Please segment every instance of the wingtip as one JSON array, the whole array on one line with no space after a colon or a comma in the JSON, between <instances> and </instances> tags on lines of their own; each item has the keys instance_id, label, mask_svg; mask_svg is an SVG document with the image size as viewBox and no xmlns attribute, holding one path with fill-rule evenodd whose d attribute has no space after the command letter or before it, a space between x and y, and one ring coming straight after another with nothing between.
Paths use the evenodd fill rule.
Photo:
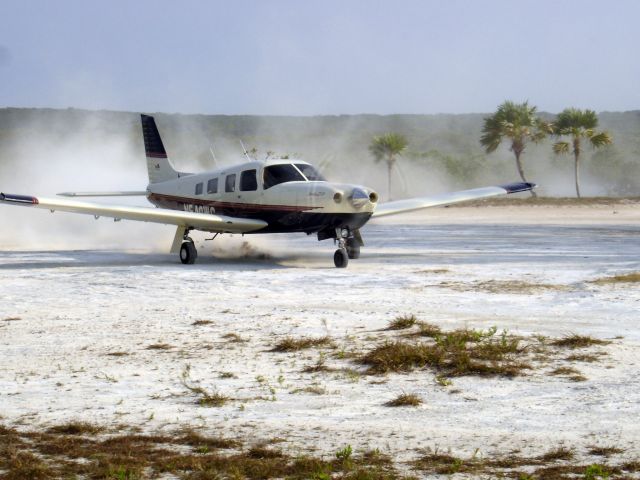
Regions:
<instances>
[{"instance_id":1,"label":"wingtip","mask_svg":"<svg viewBox=\"0 0 640 480\"><path fill-rule=\"evenodd\" d=\"M530 182L518 182L510 184L502 185L501 184L501 188L505 189L508 194L522 192L529 191L537 187L537 184Z\"/></svg>"}]
</instances>

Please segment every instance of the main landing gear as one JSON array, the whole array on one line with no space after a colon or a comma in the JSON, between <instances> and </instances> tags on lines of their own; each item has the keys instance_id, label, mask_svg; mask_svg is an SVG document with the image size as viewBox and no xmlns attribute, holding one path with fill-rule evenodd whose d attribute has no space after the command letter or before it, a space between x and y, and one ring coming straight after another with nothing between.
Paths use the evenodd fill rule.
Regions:
<instances>
[{"instance_id":1,"label":"main landing gear","mask_svg":"<svg viewBox=\"0 0 640 480\"><path fill-rule=\"evenodd\" d=\"M188 235L188 233L185 233L183 242L180 248L180 252L179 253L181 262L184 264L194 264L197 258L197 250L193 241Z\"/></svg>"},{"instance_id":2,"label":"main landing gear","mask_svg":"<svg viewBox=\"0 0 640 480\"><path fill-rule=\"evenodd\" d=\"M360 256L360 247L362 242L359 236L359 232L352 232L348 229L336 228L336 239L339 248L334 254L334 263L337 268L346 268L350 259L358 259Z\"/></svg>"}]
</instances>

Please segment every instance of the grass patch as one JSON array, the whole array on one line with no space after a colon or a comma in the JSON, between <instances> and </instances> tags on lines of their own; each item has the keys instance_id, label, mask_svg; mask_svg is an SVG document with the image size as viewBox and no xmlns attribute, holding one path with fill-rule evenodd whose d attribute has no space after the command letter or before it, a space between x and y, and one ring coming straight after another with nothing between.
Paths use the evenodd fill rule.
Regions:
<instances>
[{"instance_id":1,"label":"grass patch","mask_svg":"<svg viewBox=\"0 0 640 480\"><path fill-rule=\"evenodd\" d=\"M37 431L19 432L13 429L0 428L0 470L2 478L10 480L21 479L77 478L116 479L166 478L203 479L240 478L250 480L262 480L287 478L292 480L313 479L318 480L336 478L356 480L410 480L397 471L389 458L375 451L357 454L350 448L340 450L335 456L326 458L310 456L278 449L262 444L243 450L239 441L206 437L194 431L180 431L169 434L147 436L115 432L103 438L69 437L65 435Z\"/></svg>"},{"instance_id":2,"label":"grass patch","mask_svg":"<svg viewBox=\"0 0 640 480\"><path fill-rule=\"evenodd\" d=\"M563 460L570 460L574 458L574 450L563 446L559 446L550 450L544 454L538 457L538 459L544 462L556 461Z\"/></svg>"},{"instance_id":3,"label":"grass patch","mask_svg":"<svg viewBox=\"0 0 640 480\"><path fill-rule=\"evenodd\" d=\"M335 346L331 338L327 336L323 337L317 338L304 337L300 338L286 337L276 344L270 351L275 352L291 352L305 349L323 347L334 348Z\"/></svg>"},{"instance_id":4,"label":"grass patch","mask_svg":"<svg viewBox=\"0 0 640 480\"><path fill-rule=\"evenodd\" d=\"M413 315L405 315L399 316L390 322L386 330L398 330L407 329L413 327L417 322L417 318Z\"/></svg>"},{"instance_id":5,"label":"grass patch","mask_svg":"<svg viewBox=\"0 0 640 480\"><path fill-rule=\"evenodd\" d=\"M553 346L574 349L579 348L583 348L592 346L597 345L607 345L611 343L611 342L594 338L590 336L587 336L575 334L569 334L569 335L553 341L550 344Z\"/></svg>"},{"instance_id":6,"label":"grass patch","mask_svg":"<svg viewBox=\"0 0 640 480\"><path fill-rule=\"evenodd\" d=\"M605 277L589 282L591 283L603 285L606 284L629 283L640 283L640 272L632 272L634 273L623 274L609 277Z\"/></svg>"},{"instance_id":7,"label":"grass patch","mask_svg":"<svg viewBox=\"0 0 640 480\"><path fill-rule=\"evenodd\" d=\"M493 327L487 331L479 330L461 329L439 334L430 342L411 343L403 341L389 341L377 346L360 357L359 361L368 367L368 374L382 374L390 372L407 372L417 368L429 367L437 371L440 375L449 377L467 375L512 377L531 367L526 363L517 359L526 353L520 346L520 339L504 332L495 336L497 328Z\"/></svg>"},{"instance_id":8,"label":"grass patch","mask_svg":"<svg viewBox=\"0 0 640 480\"><path fill-rule=\"evenodd\" d=\"M577 361L581 362L592 363L597 361L601 358L597 355L591 354L573 354L566 357L565 360L568 361L572 362Z\"/></svg>"},{"instance_id":9,"label":"grass patch","mask_svg":"<svg viewBox=\"0 0 640 480\"><path fill-rule=\"evenodd\" d=\"M580 373L578 370L572 367L558 367L549 373L550 375L559 376L564 376L579 375Z\"/></svg>"},{"instance_id":10,"label":"grass patch","mask_svg":"<svg viewBox=\"0 0 640 480\"><path fill-rule=\"evenodd\" d=\"M447 268L434 268L432 269L425 269L416 271L413 273L432 274L443 274L448 273L451 271Z\"/></svg>"},{"instance_id":11,"label":"grass patch","mask_svg":"<svg viewBox=\"0 0 640 480\"><path fill-rule=\"evenodd\" d=\"M400 407L411 406L413 407L421 405L423 402L421 398L417 395L413 394L402 393L394 399L387 402L383 405L390 407Z\"/></svg>"},{"instance_id":12,"label":"grass patch","mask_svg":"<svg viewBox=\"0 0 640 480\"><path fill-rule=\"evenodd\" d=\"M616 454L620 454L625 453L623 449L613 446L590 446L588 452L590 455L608 457Z\"/></svg>"},{"instance_id":13,"label":"grass patch","mask_svg":"<svg viewBox=\"0 0 640 480\"><path fill-rule=\"evenodd\" d=\"M232 343L244 343L248 341L237 334L232 332L233 333L228 333L223 335L222 338Z\"/></svg>"},{"instance_id":14,"label":"grass patch","mask_svg":"<svg viewBox=\"0 0 640 480\"><path fill-rule=\"evenodd\" d=\"M215 322L208 320L198 320L196 321L195 321L190 325L195 326L202 326L212 324Z\"/></svg>"},{"instance_id":15,"label":"grass patch","mask_svg":"<svg viewBox=\"0 0 640 480\"><path fill-rule=\"evenodd\" d=\"M23 318L15 316L17 317L8 317L3 319L2 321L7 322L19 321Z\"/></svg>"},{"instance_id":16,"label":"grass patch","mask_svg":"<svg viewBox=\"0 0 640 480\"><path fill-rule=\"evenodd\" d=\"M220 407L226 404L230 399L230 398L218 392L211 392L202 387L197 385L193 385L190 376L190 371L191 367L188 363L183 370L181 377L181 384L188 390L198 396L197 404L206 407Z\"/></svg>"},{"instance_id":17,"label":"grass patch","mask_svg":"<svg viewBox=\"0 0 640 480\"><path fill-rule=\"evenodd\" d=\"M47 433L65 435L94 435L102 432L104 428L97 425L86 422L75 421L53 426L47 429Z\"/></svg>"},{"instance_id":18,"label":"grass patch","mask_svg":"<svg viewBox=\"0 0 640 480\"><path fill-rule=\"evenodd\" d=\"M264 443L245 448L239 440L207 436L197 431L187 429L156 435L141 435L122 430L110 431L109 435L85 436L33 430L20 431L0 425L0 475L7 480L63 478L109 479L178 478L192 480L223 479L272 480L284 478L294 480L310 479L319 480L341 479L346 480L415 480L416 476L409 476L412 472L400 473L392 459L376 450L361 452L349 445L328 456L305 455L295 446L279 449ZM562 446L538 456L522 457L512 454L501 456L474 455L465 458L448 453L427 452L409 465L414 472L428 478L438 475L460 475L466 478L500 478L552 480L617 478L632 475L640 471L640 462L628 459L619 465L600 463L587 464L576 461L572 449ZM592 447L593 455L620 453L607 447Z\"/></svg>"},{"instance_id":19,"label":"grass patch","mask_svg":"<svg viewBox=\"0 0 640 480\"><path fill-rule=\"evenodd\" d=\"M170 345L165 343L155 343L157 344L152 344L146 347L147 350L168 350L173 348L174 347Z\"/></svg>"},{"instance_id":20,"label":"grass patch","mask_svg":"<svg viewBox=\"0 0 640 480\"><path fill-rule=\"evenodd\" d=\"M291 392L292 394L303 393L308 393L316 395L323 395L327 393L326 389L322 387L318 386L310 386L308 387L300 388L296 389Z\"/></svg>"},{"instance_id":21,"label":"grass patch","mask_svg":"<svg viewBox=\"0 0 640 480\"><path fill-rule=\"evenodd\" d=\"M458 291L463 291L480 292L502 294L532 294L547 291L566 291L568 287L564 285L558 285L538 283L532 283L519 280L486 280L488 281L464 282L440 282L438 286L452 289Z\"/></svg>"},{"instance_id":22,"label":"grass patch","mask_svg":"<svg viewBox=\"0 0 640 480\"><path fill-rule=\"evenodd\" d=\"M431 324L426 322L419 322L419 330L417 334L419 336L434 338L438 337L443 331L436 325Z\"/></svg>"},{"instance_id":23,"label":"grass patch","mask_svg":"<svg viewBox=\"0 0 640 480\"><path fill-rule=\"evenodd\" d=\"M129 354L128 352L121 351L117 351L115 352L110 352L105 355L109 356L118 357L130 355Z\"/></svg>"}]
</instances>

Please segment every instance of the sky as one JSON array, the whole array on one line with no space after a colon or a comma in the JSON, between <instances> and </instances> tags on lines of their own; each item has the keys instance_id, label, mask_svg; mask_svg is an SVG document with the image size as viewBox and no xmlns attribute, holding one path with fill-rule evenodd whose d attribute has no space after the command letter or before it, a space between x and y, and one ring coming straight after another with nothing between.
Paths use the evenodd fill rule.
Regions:
<instances>
[{"instance_id":1,"label":"sky","mask_svg":"<svg viewBox=\"0 0 640 480\"><path fill-rule=\"evenodd\" d=\"M303 0L164 1L2 0L0 7L0 107L42 107L213 114L306 115L331 114L415 114L491 112L504 100L529 101L543 111L555 113L569 106L605 111L640 110L640 27L640 2L636 0L483 0Z\"/></svg>"}]
</instances>

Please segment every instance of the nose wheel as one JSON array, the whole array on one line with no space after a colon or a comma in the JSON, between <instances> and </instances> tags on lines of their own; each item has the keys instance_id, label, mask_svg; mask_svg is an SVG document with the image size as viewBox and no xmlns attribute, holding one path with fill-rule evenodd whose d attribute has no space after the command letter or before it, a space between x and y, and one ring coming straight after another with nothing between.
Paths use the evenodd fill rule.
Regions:
<instances>
[{"instance_id":1,"label":"nose wheel","mask_svg":"<svg viewBox=\"0 0 640 480\"><path fill-rule=\"evenodd\" d=\"M337 268L346 268L348 264L349 260L348 252L347 252L346 248L340 248L334 252L334 263Z\"/></svg>"},{"instance_id":2,"label":"nose wheel","mask_svg":"<svg viewBox=\"0 0 640 480\"><path fill-rule=\"evenodd\" d=\"M180 251L180 259L183 264L194 264L197 258L197 250L192 239L187 236L181 246Z\"/></svg>"}]
</instances>

